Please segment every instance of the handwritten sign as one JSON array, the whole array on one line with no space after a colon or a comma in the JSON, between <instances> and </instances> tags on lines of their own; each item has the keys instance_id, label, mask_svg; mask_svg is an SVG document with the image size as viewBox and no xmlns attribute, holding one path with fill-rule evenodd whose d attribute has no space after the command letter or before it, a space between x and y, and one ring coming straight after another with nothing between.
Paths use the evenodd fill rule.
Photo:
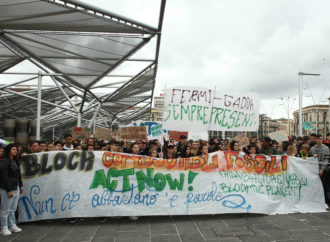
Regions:
<instances>
[{"instance_id":1,"label":"handwritten sign","mask_svg":"<svg viewBox=\"0 0 330 242\"><path fill-rule=\"evenodd\" d=\"M110 141L110 140L112 137L112 131L109 129L97 126L95 130L95 137L100 140L105 140Z\"/></svg>"},{"instance_id":2,"label":"handwritten sign","mask_svg":"<svg viewBox=\"0 0 330 242\"><path fill-rule=\"evenodd\" d=\"M213 130L220 131L257 131L259 123L259 100L257 95L253 93L242 95L234 95L209 89L190 87L173 87L175 88L165 89L164 109L163 118L163 129L182 131L193 131L195 132Z\"/></svg>"},{"instance_id":3,"label":"handwritten sign","mask_svg":"<svg viewBox=\"0 0 330 242\"><path fill-rule=\"evenodd\" d=\"M163 134L162 125L163 124L154 124L156 125L152 125L151 128L151 136L155 137L159 136Z\"/></svg>"},{"instance_id":4,"label":"handwritten sign","mask_svg":"<svg viewBox=\"0 0 330 242\"><path fill-rule=\"evenodd\" d=\"M91 129L86 127L74 127L73 129L72 136L73 140L78 139L82 140L84 139L88 139L90 137L91 133Z\"/></svg>"},{"instance_id":5,"label":"handwritten sign","mask_svg":"<svg viewBox=\"0 0 330 242\"><path fill-rule=\"evenodd\" d=\"M288 132L285 130L279 130L281 131L277 131L269 133L268 132L268 136L272 139L278 141L284 141L288 140Z\"/></svg>"},{"instance_id":6,"label":"handwritten sign","mask_svg":"<svg viewBox=\"0 0 330 242\"><path fill-rule=\"evenodd\" d=\"M207 141L209 140L209 136L207 131L203 131L205 132L189 132L188 135L188 140L192 140L196 141L200 140Z\"/></svg>"},{"instance_id":7,"label":"handwritten sign","mask_svg":"<svg viewBox=\"0 0 330 242\"><path fill-rule=\"evenodd\" d=\"M121 138L124 140L146 140L147 138L147 128L145 127L125 127L121 128Z\"/></svg>"},{"instance_id":8,"label":"handwritten sign","mask_svg":"<svg viewBox=\"0 0 330 242\"><path fill-rule=\"evenodd\" d=\"M207 156L168 160L128 154L96 151L54 151L52 152L32 154L22 158L21 168L24 187L24 192L19 201L19 221L24 222L39 220L76 217L174 215L237 213L252 213L275 214L318 212L326 212L322 185L318 173L318 165L316 157L303 160L299 158L284 156L240 156L237 152L231 151L211 153Z\"/></svg>"},{"instance_id":9,"label":"handwritten sign","mask_svg":"<svg viewBox=\"0 0 330 242\"><path fill-rule=\"evenodd\" d=\"M178 142L180 141L180 136L182 135L186 135L184 136L188 137L188 132L176 131L169 131L169 137L170 139L174 138L173 139Z\"/></svg>"}]
</instances>

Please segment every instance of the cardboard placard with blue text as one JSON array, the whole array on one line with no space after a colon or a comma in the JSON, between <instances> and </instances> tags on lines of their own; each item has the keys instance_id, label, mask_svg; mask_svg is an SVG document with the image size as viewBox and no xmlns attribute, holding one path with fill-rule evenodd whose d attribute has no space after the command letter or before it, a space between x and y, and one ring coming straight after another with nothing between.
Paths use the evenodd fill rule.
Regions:
<instances>
[{"instance_id":1,"label":"cardboard placard with blue text","mask_svg":"<svg viewBox=\"0 0 330 242\"><path fill-rule=\"evenodd\" d=\"M23 157L21 167L24 186L24 192L19 201L19 221L24 222L47 219L79 217L174 215L238 213L284 214L298 212L304 213L311 212L326 212L322 185L318 173L318 164L316 158L303 159L286 156L268 156L258 155L254 157L239 154L233 151L220 151L211 153L206 157L199 157L181 158L170 160L118 153L95 151L53 151L34 154Z\"/></svg>"},{"instance_id":2,"label":"cardboard placard with blue text","mask_svg":"<svg viewBox=\"0 0 330 242\"><path fill-rule=\"evenodd\" d=\"M194 87L172 87L174 88L165 89L164 110L163 115L163 129L182 131L192 131L196 132L212 130L219 131L257 131L259 124L259 99L256 93L252 93L241 95L235 95L228 93L209 89Z\"/></svg>"}]
</instances>

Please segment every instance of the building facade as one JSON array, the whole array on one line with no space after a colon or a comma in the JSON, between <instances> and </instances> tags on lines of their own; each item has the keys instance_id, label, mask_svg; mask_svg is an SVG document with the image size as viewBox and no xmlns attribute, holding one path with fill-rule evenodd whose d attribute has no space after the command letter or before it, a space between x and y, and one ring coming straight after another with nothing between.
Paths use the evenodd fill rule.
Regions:
<instances>
[{"instance_id":1,"label":"building facade","mask_svg":"<svg viewBox=\"0 0 330 242\"><path fill-rule=\"evenodd\" d=\"M321 134L324 138L326 134L326 133L330 132L329 127L329 105L310 105L312 106L307 106L302 109L302 120L303 124L308 124L309 128L303 126L303 135L307 135L311 133L316 133ZM299 110L297 110L293 112L294 117L294 133L297 137L298 136L299 132Z\"/></svg>"},{"instance_id":2,"label":"building facade","mask_svg":"<svg viewBox=\"0 0 330 242\"><path fill-rule=\"evenodd\" d=\"M288 125L288 119L282 118L278 119L276 119L276 121L278 125L278 130L284 130L288 131L288 135L291 136L295 135L294 134L294 122L291 118L289 121L289 128Z\"/></svg>"},{"instance_id":3,"label":"building facade","mask_svg":"<svg viewBox=\"0 0 330 242\"><path fill-rule=\"evenodd\" d=\"M269 133L277 131L279 127L279 125L277 121L272 119L265 114L260 114L259 117L259 124L258 137L262 138L267 136L268 134Z\"/></svg>"},{"instance_id":4,"label":"building facade","mask_svg":"<svg viewBox=\"0 0 330 242\"><path fill-rule=\"evenodd\" d=\"M159 97L154 97L154 101L153 106L154 106L151 110L150 121L157 121L162 122L163 118L164 102L164 95L162 92Z\"/></svg>"}]
</instances>

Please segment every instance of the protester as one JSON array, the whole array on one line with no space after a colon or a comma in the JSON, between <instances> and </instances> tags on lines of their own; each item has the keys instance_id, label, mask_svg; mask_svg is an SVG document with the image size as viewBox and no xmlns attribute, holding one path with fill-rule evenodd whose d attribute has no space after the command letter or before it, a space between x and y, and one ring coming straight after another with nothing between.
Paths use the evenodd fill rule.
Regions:
<instances>
[{"instance_id":1,"label":"protester","mask_svg":"<svg viewBox=\"0 0 330 242\"><path fill-rule=\"evenodd\" d=\"M70 134L65 134L64 137L64 141L63 150L73 150L74 148L72 142L73 142L72 135Z\"/></svg>"},{"instance_id":2,"label":"protester","mask_svg":"<svg viewBox=\"0 0 330 242\"><path fill-rule=\"evenodd\" d=\"M196 156L198 152L199 147L199 143L195 141L193 141L192 144L191 148L191 152L192 156Z\"/></svg>"},{"instance_id":3,"label":"protester","mask_svg":"<svg viewBox=\"0 0 330 242\"><path fill-rule=\"evenodd\" d=\"M82 145L78 144L74 144L74 150L82 150Z\"/></svg>"},{"instance_id":4,"label":"protester","mask_svg":"<svg viewBox=\"0 0 330 242\"><path fill-rule=\"evenodd\" d=\"M40 141L39 144L39 152L47 152L47 145L45 141Z\"/></svg>"},{"instance_id":5,"label":"protester","mask_svg":"<svg viewBox=\"0 0 330 242\"><path fill-rule=\"evenodd\" d=\"M113 152L118 152L118 150L119 146L117 141L113 139L109 142L110 146L110 151Z\"/></svg>"},{"instance_id":6,"label":"protester","mask_svg":"<svg viewBox=\"0 0 330 242\"><path fill-rule=\"evenodd\" d=\"M166 152L163 157L165 159L174 159L176 158L174 152L174 145L172 143L168 143L167 147L166 148Z\"/></svg>"},{"instance_id":7,"label":"protester","mask_svg":"<svg viewBox=\"0 0 330 242\"><path fill-rule=\"evenodd\" d=\"M262 147L262 149L260 151L261 154L272 156L270 155L278 155L278 154L277 150L273 148L272 144L272 140L268 137L265 137L264 140Z\"/></svg>"},{"instance_id":8,"label":"protester","mask_svg":"<svg viewBox=\"0 0 330 242\"><path fill-rule=\"evenodd\" d=\"M311 148L316 144L317 136L317 134L313 133L310 135L310 144L309 144Z\"/></svg>"},{"instance_id":9,"label":"protester","mask_svg":"<svg viewBox=\"0 0 330 242\"><path fill-rule=\"evenodd\" d=\"M54 151L55 150L55 146L54 143L49 143L47 147L47 150L50 151Z\"/></svg>"},{"instance_id":10,"label":"protester","mask_svg":"<svg viewBox=\"0 0 330 242\"><path fill-rule=\"evenodd\" d=\"M179 140L179 142L177 146L178 148L178 152L181 153L182 153L184 148L187 144L187 136L183 135L180 135Z\"/></svg>"},{"instance_id":11,"label":"protester","mask_svg":"<svg viewBox=\"0 0 330 242\"><path fill-rule=\"evenodd\" d=\"M101 143L99 146L100 150L103 151L108 151L108 144L104 143Z\"/></svg>"},{"instance_id":12,"label":"protester","mask_svg":"<svg viewBox=\"0 0 330 242\"><path fill-rule=\"evenodd\" d=\"M4 236L8 236L12 234L12 232L21 232L22 230L16 225L15 214L16 209L18 204L19 196L23 192L22 188L23 184L22 182L21 175L18 163L15 159L17 155L17 148L16 144L8 144L5 149L4 159L0 163L0 184L1 206L0 212L1 214L1 234Z\"/></svg>"},{"instance_id":13,"label":"protester","mask_svg":"<svg viewBox=\"0 0 330 242\"><path fill-rule=\"evenodd\" d=\"M63 144L64 146L63 142L58 140L58 142L57 140L54 144L55 148L55 151L59 151L63 150Z\"/></svg>"},{"instance_id":14,"label":"protester","mask_svg":"<svg viewBox=\"0 0 330 242\"><path fill-rule=\"evenodd\" d=\"M296 157L299 157L305 159L309 157L310 157L309 150L309 145L307 144L303 144L301 147L300 151L298 152L297 153Z\"/></svg>"},{"instance_id":15,"label":"protester","mask_svg":"<svg viewBox=\"0 0 330 242\"><path fill-rule=\"evenodd\" d=\"M324 194L326 203L330 208L330 203L329 192L330 194L329 187L329 175L330 177L329 170L329 157L330 159L329 153L329 149L326 145L322 144L323 138L322 140L322 136L318 134L319 135L315 135L315 144L310 150L310 154L314 157L318 157L319 167L319 175L321 179L324 190Z\"/></svg>"},{"instance_id":16,"label":"protester","mask_svg":"<svg viewBox=\"0 0 330 242\"><path fill-rule=\"evenodd\" d=\"M231 151L237 151L238 153L239 149L239 144L236 140L232 140L234 141L231 141L229 146Z\"/></svg>"},{"instance_id":17,"label":"protester","mask_svg":"<svg viewBox=\"0 0 330 242\"><path fill-rule=\"evenodd\" d=\"M140 155L144 155L144 156L148 154L149 152L148 147L147 149L146 142L143 140L142 139L139 143L139 153Z\"/></svg>"},{"instance_id":18,"label":"protester","mask_svg":"<svg viewBox=\"0 0 330 242\"><path fill-rule=\"evenodd\" d=\"M198 154L200 156L204 158L207 157L208 153L209 153L208 146L207 144L202 144L199 149Z\"/></svg>"},{"instance_id":19,"label":"protester","mask_svg":"<svg viewBox=\"0 0 330 242\"><path fill-rule=\"evenodd\" d=\"M140 148L138 143L133 143L131 146L131 154L138 155L139 155L139 152Z\"/></svg>"},{"instance_id":20,"label":"protester","mask_svg":"<svg viewBox=\"0 0 330 242\"><path fill-rule=\"evenodd\" d=\"M296 145L289 145L287 149L287 155L290 156L296 156L297 154L297 149Z\"/></svg>"},{"instance_id":21,"label":"protester","mask_svg":"<svg viewBox=\"0 0 330 242\"><path fill-rule=\"evenodd\" d=\"M159 158L159 153L158 155L157 149L151 149L149 153L149 156L153 158Z\"/></svg>"},{"instance_id":22,"label":"protester","mask_svg":"<svg viewBox=\"0 0 330 242\"><path fill-rule=\"evenodd\" d=\"M191 157L191 147L188 145L186 145L186 147L185 145L181 154L181 157L185 158L190 157Z\"/></svg>"},{"instance_id":23,"label":"protester","mask_svg":"<svg viewBox=\"0 0 330 242\"><path fill-rule=\"evenodd\" d=\"M253 144L251 144L247 146L247 149L249 153L248 154L252 156L256 155L256 150L257 152L256 146Z\"/></svg>"},{"instance_id":24,"label":"protester","mask_svg":"<svg viewBox=\"0 0 330 242\"><path fill-rule=\"evenodd\" d=\"M327 133L326 135L326 139L324 143L330 150L330 133Z\"/></svg>"},{"instance_id":25,"label":"protester","mask_svg":"<svg viewBox=\"0 0 330 242\"><path fill-rule=\"evenodd\" d=\"M39 146L39 142L34 140L35 141L30 141L29 145L29 149L28 153L32 154L33 153L38 153L40 150Z\"/></svg>"}]
</instances>

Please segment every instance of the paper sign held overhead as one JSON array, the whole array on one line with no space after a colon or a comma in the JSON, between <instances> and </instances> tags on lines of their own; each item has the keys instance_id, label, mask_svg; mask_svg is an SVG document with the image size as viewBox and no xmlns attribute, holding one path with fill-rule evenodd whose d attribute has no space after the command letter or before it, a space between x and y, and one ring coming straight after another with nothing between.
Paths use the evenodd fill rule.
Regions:
<instances>
[{"instance_id":1,"label":"paper sign held overhead","mask_svg":"<svg viewBox=\"0 0 330 242\"><path fill-rule=\"evenodd\" d=\"M209 89L194 87L175 87L173 88L165 89L164 109L163 118L163 129L182 131L192 131L196 132L212 130L217 131L255 131L258 129L259 121L259 99L257 94L253 93L238 95Z\"/></svg>"}]
</instances>

